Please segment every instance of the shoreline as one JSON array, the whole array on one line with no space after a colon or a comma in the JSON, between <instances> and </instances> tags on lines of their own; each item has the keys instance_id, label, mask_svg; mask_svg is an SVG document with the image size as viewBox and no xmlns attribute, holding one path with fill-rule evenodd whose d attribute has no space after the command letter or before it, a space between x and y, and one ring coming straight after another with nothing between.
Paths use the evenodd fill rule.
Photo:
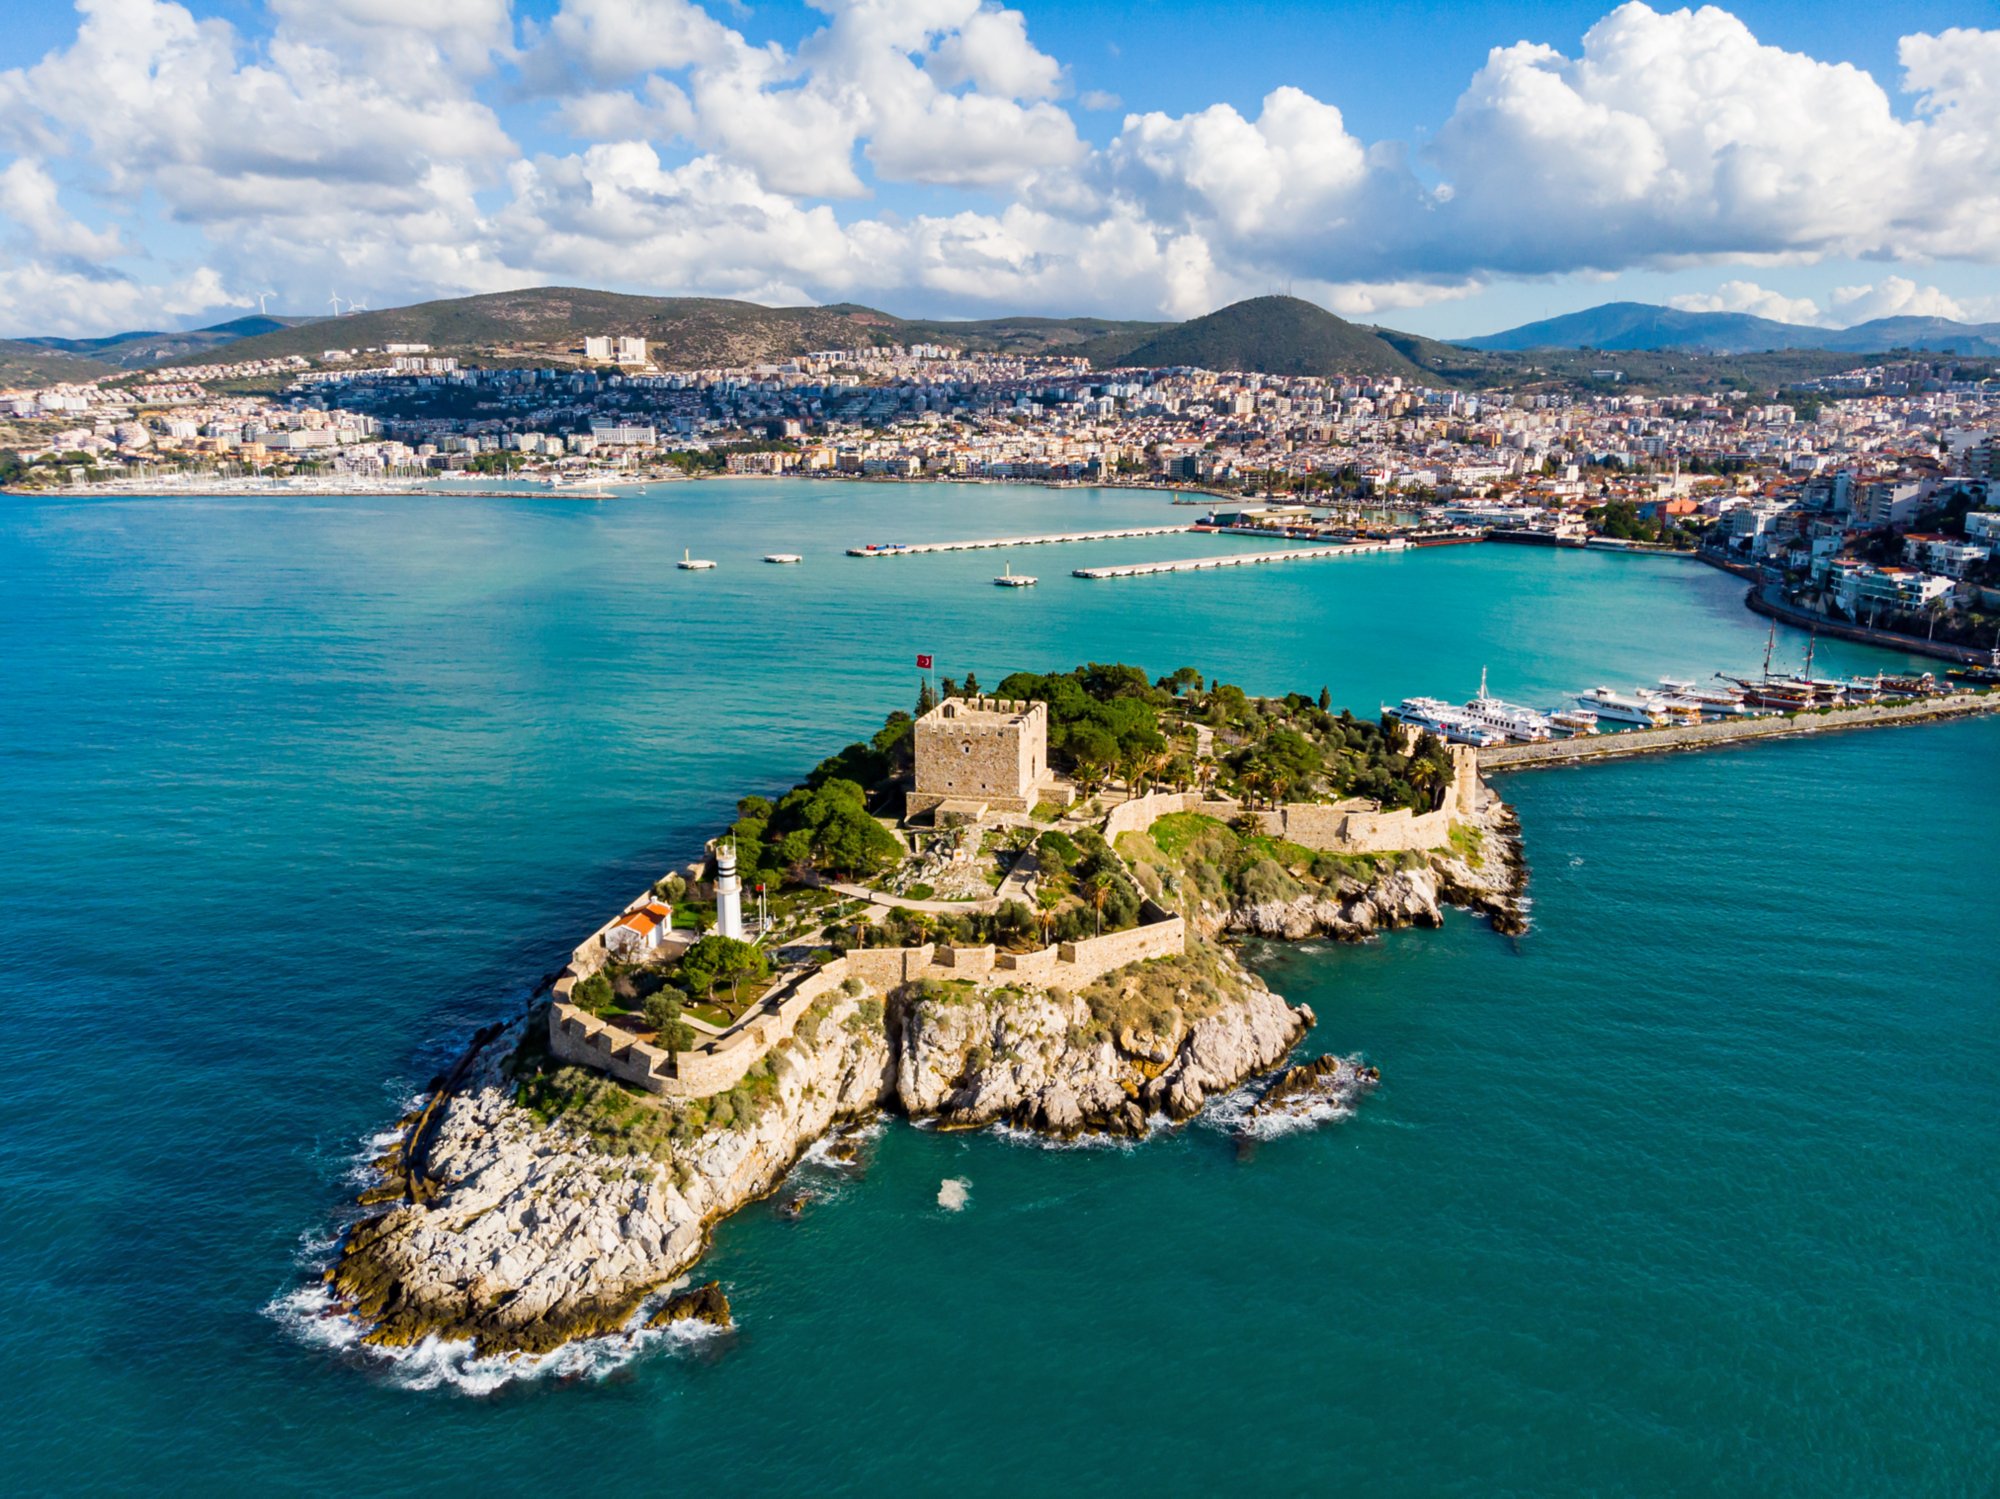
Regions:
<instances>
[{"instance_id":1,"label":"shoreline","mask_svg":"<svg viewBox=\"0 0 2000 1499\"><path fill-rule=\"evenodd\" d=\"M1828 635L1835 638L1887 650L1939 659L1961 664L1984 665L1992 659L1992 652L1951 642L1935 641L1836 619L1793 607L1769 597L1759 584L1746 592L1745 605L1752 612L1798 628Z\"/></svg>"}]
</instances>

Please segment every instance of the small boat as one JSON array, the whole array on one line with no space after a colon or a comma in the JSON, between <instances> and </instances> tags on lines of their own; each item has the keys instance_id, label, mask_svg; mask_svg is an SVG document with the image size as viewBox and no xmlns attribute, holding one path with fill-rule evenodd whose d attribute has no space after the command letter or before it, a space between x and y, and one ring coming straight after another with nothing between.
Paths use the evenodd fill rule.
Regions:
<instances>
[{"instance_id":1,"label":"small boat","mask_svg":"<svg viewBox=\"0 0 2000 1499\"><path fill-rule=\"evenodd\" d=\"M1549 722L1556 729L1570 736L1596 735L1599 731L1597 715L1579 708L1554 711L1548 715Z\"/></svg>"},{"instance_id":2,"label":"small boat","mask_svg":"<svg viewBox=\"0 0 2000 1499\"><path fill-rule=\"evenodd\" d=\"M993 583L997 586L1018 588L1034 586L1039 580L1034 576L1026 575L1013 575L1010 564L1005 567L1002 575L993 578Z\"/></svg>"},{"instance_id":3,"label":"small boat","mask_svg":"<svg viewBox=\"0 0 2000 1499\"><path fill-rule=\"evenodd\" d=\"M762 560L766 563L782 565L797 564L803 561L801 554L781 553L773 553L764 555Z\"/></svg>"},{"instance_id":4,"label":"small boat","mask_svg":"<svg viewBox=\"0 0 2000 1499\"><path fill-rule=\"evenodd\" d=\"M693 559L689 551L684 550L684 557L676 566L681 570L710 570L715 568L717 564L713 560L701 559Z\"/></svg>"}]
</instances>

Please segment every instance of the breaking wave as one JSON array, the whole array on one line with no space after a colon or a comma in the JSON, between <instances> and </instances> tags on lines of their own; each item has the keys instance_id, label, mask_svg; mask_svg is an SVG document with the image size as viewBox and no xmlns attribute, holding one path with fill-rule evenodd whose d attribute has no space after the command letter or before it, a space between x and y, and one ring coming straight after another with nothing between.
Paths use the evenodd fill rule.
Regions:
<instances>
[{"instance_id":1,"label":"breaking wave","mask_svg":"<svg viewBox=\"0 0 2000 1499\"><path fill-rule=\"evenodd\" d=\"M650 1351L687 1349L721 1336L728 1330L692 1318L657 1329L642 1325L661 1297L649 1297L621 1332L572 1342L545 1354L508 1353L479 1356L470 1340L450 1341L433 1336L405 1348L380 1348L363 1342L363 1327L342 1308L327 1286L314 1284L280 1295L264 1308L265 1313L299 1341L385 1375L390 1384L416 1393L442 1389L469 1396L487 1396L516 1381L575 1381L603 1379Z\"/></svg>"}]
</instances>

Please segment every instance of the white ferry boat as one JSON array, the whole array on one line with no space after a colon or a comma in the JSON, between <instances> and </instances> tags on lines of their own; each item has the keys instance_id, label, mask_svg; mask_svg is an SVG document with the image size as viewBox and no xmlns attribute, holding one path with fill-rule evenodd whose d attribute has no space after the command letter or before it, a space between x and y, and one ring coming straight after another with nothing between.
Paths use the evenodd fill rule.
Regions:
<instances>
[{"instance_id":1,"label":"white ferry boat","mask_svg":"<svg viewBox=\"0 0 2000 1499\"><path fill-rule=\"evenodd\" d=\"M1017 588L1035 586L1038 581L1038 577L1027 575L1013 575L1010 564L1003 569L1003 574L993 578L993 583L997 586Z\"/></svg>"},{"instance_id":2,"label":"white ferry boat","mask_svg":"<svg viewBox=\"0 0 2000 1499\"><path fill-rule=\"evenodd\" d=\"M1576 703L1602 719L1650 727L1662 726L1669 721L1666 714L1644 699L1619 693L1608 687L1599 686L1577 696Z\"/></svg>"},{"instance_id":3,"label":"white ferry boat","mask_svg":"<svg viewBox=\"0 0 2000 1499\"><path fill-rule=\"evenodd\" d=\"M713 560L701 559L692 559L690 551L684 550L684 557L676 566L681 570L713 570L717 565Z\"/></svg>"},{"instance_id":4,"label":"white ferry boat","mask_svg":"<svg viewBox=\"0 0 2000 1499\"><path fill-rule=\"evenodd\" d=\"M1473 721L1465 712L1437 699L1424 697L1407 698L1394 709L1386 710L1390 715L1407 724L1436 734L1450 741L1484 748L1497 746L1505 742L1504 735Z\"/></svg>"},{"instance_id":5,"label":"white ferry boat","mask_svg":"<svg viewBox=\"0 0 2000 1499\"><path fill-rule=\"evenodd\" d=\"M781 565L799 564L803 560L801 554L781 553L765 554L762 560L766 563Z\"/></svg>"},{"instance_id":6,"label":"white ferry boat","mask_svg":"<svg viewBox=\"0 0 2000 1499\"><path fill-rule=\"evenodd\" d=\"M1463 712L1473 723L1509 738L1526 742L1546 741L1552 737L1553 728L1547 715L1494 698L1488 693L1486 672L1483 668L1478 696L1464 705Z\"/></svg>"}]
</instances>

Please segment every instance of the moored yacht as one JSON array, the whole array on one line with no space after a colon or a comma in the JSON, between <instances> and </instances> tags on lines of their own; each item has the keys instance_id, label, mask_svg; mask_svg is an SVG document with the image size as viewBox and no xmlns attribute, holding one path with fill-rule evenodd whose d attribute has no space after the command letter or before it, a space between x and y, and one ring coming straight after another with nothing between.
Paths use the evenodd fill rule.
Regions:
<instances>
[{"instance_id":1,"label":"moored yacht","mask_svg":"<svg viewBox=\"0 0 2000 1499\"><path fill-rule=\"evenodd\" d=\"M1493 697L1487 691L1487 672L1483 668L1478 695L1464 706L1463 713L1472 722L1511 739L1529 742L1545 741L1552 737L1552 726L1547 716L1535 710L1508 703Z\"/></svg>"},{"instance_id":2,"label":"moored yacht","mask_svg":"<svg viewBox=\"0 0 2000 1499\"><path fill-rule=\"evenodd\" d=\"M1505 736L1472 720L1465 712L1437 699L1424 697L1404 699L1396 708L1386 710L1388 714L1407 724L1436 734L1450 741L1484 748L1497 746L1505 742Z\"/></svg>"},{"instance_id":3,"label":"moored yacht","mask_svg":"<svg viewBox=\"0 0 2000 1499\"><path fill-rule=\"evenodd\" d=\"M1602 719L1650 727L1663 726L1668 720L1666 714L1644 699L1619 693L1608 687L1599 686L1577 696L1576 702Z\"/></svg>"}]
</instances>

